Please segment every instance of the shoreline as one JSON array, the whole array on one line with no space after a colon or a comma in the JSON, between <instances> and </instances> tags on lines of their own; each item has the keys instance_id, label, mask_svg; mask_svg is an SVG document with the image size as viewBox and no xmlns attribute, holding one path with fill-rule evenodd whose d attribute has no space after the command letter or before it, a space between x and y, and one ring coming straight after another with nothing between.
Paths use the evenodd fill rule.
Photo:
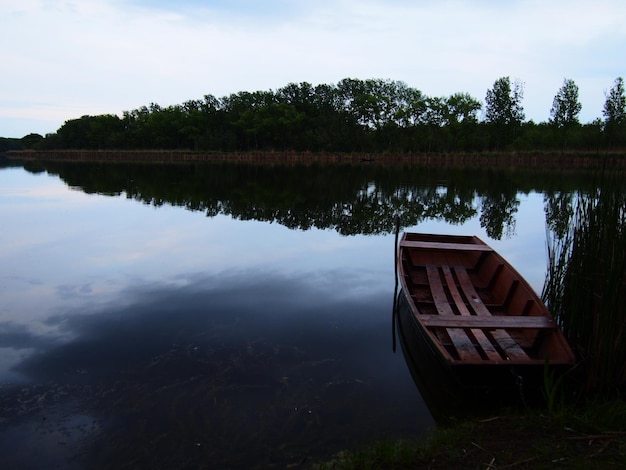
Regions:
<instances>
[{"instance_id":1,"label":"shoreline","mask_svg":"<svg viewBox=\"0 0 626 470\"><path fill-rule=\"evenodd\" d=\"M346 164L407 165L447 167L516 168L571 169L626 168L626 150L621 150L599 152L587 151L523 151L472 153L394 154L349 153L275 152L208 152L181 150L9 150L2 155L10 159L30 161L64 161L164 163L217 162L230 162L279 165Z\"/></svg>"}]
</instances>

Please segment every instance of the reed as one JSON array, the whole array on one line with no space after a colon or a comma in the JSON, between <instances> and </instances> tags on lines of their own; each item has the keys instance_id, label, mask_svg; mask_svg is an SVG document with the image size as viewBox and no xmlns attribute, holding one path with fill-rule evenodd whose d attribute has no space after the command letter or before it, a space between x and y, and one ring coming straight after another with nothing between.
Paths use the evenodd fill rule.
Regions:
<instances>
[{"instance_id":1,"label":"reed","mask_svg":"<svg viewBox=\"0 0 626 470\"><path fill-rule=\"evenodd\" d=\"M559 233L553 230L548 236L548 264L547 277L542 296L562 328L570 343L580 357L580 386L586 397L623 395L626 390L626 195L622 187L612 179L601 183L597 189L588 193L579 193L574 201L569 230Z\"/></svg>"},{"instance_id":2,"label":"reed","mask_svg":"<svg viewBox=\"0 0 626 470\"><path fill-rule=\"evenodd\" d=\"M544 397L549 415L552 416L561 411L565 408L565 401L563 385L567 375L561 374L557 374L557 372L549 368L549 358L546 358L545 365L544 364L543 391Z\"/></svg>"}]
</instances>

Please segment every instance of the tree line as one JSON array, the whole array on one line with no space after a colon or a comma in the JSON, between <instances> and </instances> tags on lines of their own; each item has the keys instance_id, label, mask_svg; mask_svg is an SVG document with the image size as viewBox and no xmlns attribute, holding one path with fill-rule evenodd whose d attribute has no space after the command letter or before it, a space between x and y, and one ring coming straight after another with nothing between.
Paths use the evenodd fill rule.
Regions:
<instances>
[{"instance_id":1,"label":"tree line","mask_svg":"<svg viewBox=\"0 0 626 470\"><path fill-rule=\"evenodd\" d=\"M83 117L66 121L56 132L45 136L31 134L16 142L0 142L2 146L48 149L179 149L222 152L238 151L358 152L375 153L472 152L510 150L570 149L595 150L619 147L626 145L626 96L622 77L617 78L606 96L602 117L584 125L578 120L581 107L578 96L578 87L572 79L566 79L554 98L548 122L526 121L523 106L523 82L501 76L487 92L484 103L466 93L458 93L445 97L430 97L400 81L346 78L335 84L291 83L274 91L241 92L220 98L209 95L177 105L162 107L155 103L125 112L120 116L109 114Z\"/></svg>"}]
</instances>

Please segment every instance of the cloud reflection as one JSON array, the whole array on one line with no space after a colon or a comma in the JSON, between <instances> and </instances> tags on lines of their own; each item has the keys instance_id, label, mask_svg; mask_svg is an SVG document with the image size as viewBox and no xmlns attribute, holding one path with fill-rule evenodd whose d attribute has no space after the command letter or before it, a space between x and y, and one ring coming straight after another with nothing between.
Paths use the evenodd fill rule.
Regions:
<instances>
[{"instance_id":1,"label":"cloud reflection","mask_svg":"<svg viewBox=\"0 0 626 470\"><path fill-rule=\"evenodd\" d=\"M5 334L0 337L5 346L19 345L38 351L16 366L16 370L36 381L57 380L61 377L70 377L73 370L88 370L96 375L118 373L134 362L140 362L169 349L174 344L193 344L204 348L227 347L241 347L254 342L287 343L318 356L348 358L362 362L371 353L370 364L377 364L376 355L389 348L387 331L390 294L358 289L358 279L338 270L321 273L300 274L292 277L254 271L240 271L211 276L198 274L176 279L175 283L159 283L140 285L127 289L117 301L92 310L87 303L73 311L49 317L44 324L57 328L59 333L75 339L60 345L50 341L49 336L32 334L25 326L15 324L5 325ZM376 338L376 342L361 343L365 337ZM73 288L68 294L80 296ZM78 290L90 289L87 283ZM385 334L379 334L379 328L385 328Z\"/></svg>"},{"instance_id":2,"label":"cloud reflection","mask_svg":"<svg viewBox=\"0 0 626 470\"><path fill-rule=\"evenodd\" d=\"M9 321L0 322L0 348L6 348L17 349L48 348L55 343L49 338L40 336L34 333L25 325Z\"/></svg>"},{"instance_id":3,"label":"cloud reflection","mask_svg":"<svg viewBox=\"0 0 626 470\"><path fill-rule=\"evenodd\" d=\"M255 270L233 271L213 276L202 274L179 277L172 283L143 284L127 289L117 301L91 310L87 303L75 311L47 318L46 325L73 339L60 344L19 324L3 324L0 346L32 348L34 352L13 368L37 384L53 384L30 394L32 404L62 396L101 422L102 435L81 458L87 466L104 459L115 465L130 461L146 466L207 463L235 468L294 462L311 455L326 456L346 446L378 437L415 435L431 424L401 355L391 353L390 321L391 293L349 288L358 280L338 270L288 276Z\"/></svg>"}]
</instances>

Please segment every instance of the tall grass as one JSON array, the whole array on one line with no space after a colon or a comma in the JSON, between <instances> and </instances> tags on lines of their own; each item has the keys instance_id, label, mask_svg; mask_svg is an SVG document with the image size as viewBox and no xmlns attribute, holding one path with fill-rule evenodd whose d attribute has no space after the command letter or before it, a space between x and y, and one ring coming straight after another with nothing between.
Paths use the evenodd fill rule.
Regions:
<instances>
[{"instance_id":1,"label":"tall grass","mask_svg":"<svg viewBox=\"0 0 626 470\"><path fill-rule=\"evenodd\" d=\"M542 295L580 359L581 387L586 396L608 396L623 395L626 390L626 195L623 187L613 180L588 193L579 193L573 201L569 228L565 230L552 230L548 235L548 253L549 257L547 277Z\"/></svg>"}]
</instances>

